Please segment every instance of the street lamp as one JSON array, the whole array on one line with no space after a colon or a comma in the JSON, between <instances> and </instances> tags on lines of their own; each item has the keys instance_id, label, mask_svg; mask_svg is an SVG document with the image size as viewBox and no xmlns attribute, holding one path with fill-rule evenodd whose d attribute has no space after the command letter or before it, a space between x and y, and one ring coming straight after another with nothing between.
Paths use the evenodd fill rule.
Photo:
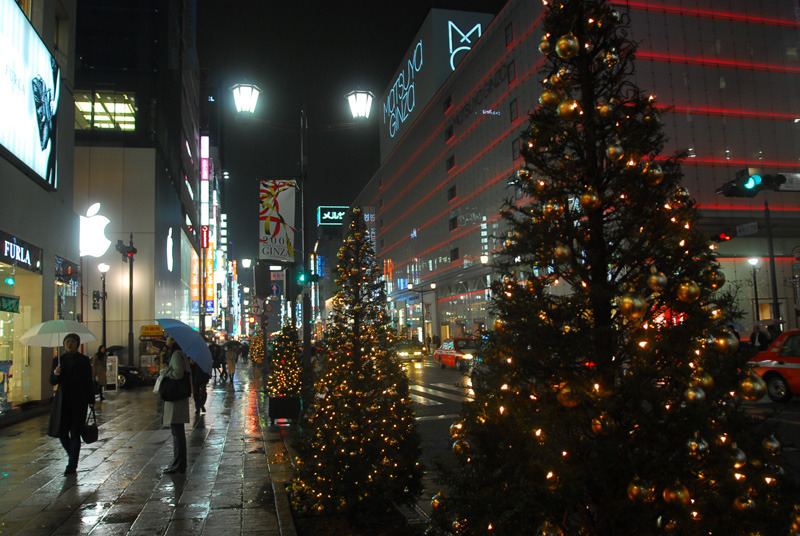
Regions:
<instances>
[{"instance_id":1,"label":"street lamp","mask_svg":"<svg viewBox=\"0 0 800 536\"><path fill-rule=\"evenodd\" d=\"M298 185L300 192L300 200L301 262L298 268L303 274L311 274L309 265L308 228L306 224L305 195L307 176L307 156L308 122L305 104L300 109L300 175L298 179ZM303 355L303 363L306 368L310 365L311 349L311 296L303 287L301 296ZM231 87L238 112L246 112L253 113L261 90L253 84L241 83ZM356 89L345 96L350 104L351 113L354 119L368 118L371 105L374 95L370 92Z\"/></svg>"},{"instance_id":2,"label":"street lamp","mask_svg":"<svg viewBox=\"0 0 800 536\"><path fill-rule=\"evenodd\" d=\"M760 321L760 315L758 299L757 274L757 266L760 262L759 258L749 258L748 261L752 268L753 285L754 289L755 313L755 319L757 322Z\"/></svg>"},{"instance_id":3,"label":"street lamp","mask_svg":"<svg viewBox=\"0 0 800 536\"><path fill-rule=\"evenodd\" d=\"M110 270L110 265L101 262L98 266L101 279L101 308L102 330L102 334L101 343L105 349L106 346L106 301L107 297L106 288L106 273Z\"/></svg>"}]
</instances>

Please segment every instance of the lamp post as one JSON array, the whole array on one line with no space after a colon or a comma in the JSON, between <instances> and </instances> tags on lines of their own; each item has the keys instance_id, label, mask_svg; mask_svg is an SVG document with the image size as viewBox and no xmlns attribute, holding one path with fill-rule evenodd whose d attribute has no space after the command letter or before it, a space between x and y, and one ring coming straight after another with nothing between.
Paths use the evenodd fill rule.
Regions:
<instances>
[{"instance_id":1,"label":"lamp post","mask_svg":"<svg viewBox=\"0 0 800 536\"><path fill-rule=\"evenodd\" d=\"M106 273L110 270L110 265L101 262L98 266L101 279L101 311L102 333L101 344L106 348L106 302L107 298L106 287Z\"/></svg>"},{"instance_id":2,"label":"lamp post","mask_svg":"<svg viewBox=\"0 0 800 536\"><path fill-rule=\"evenodd\" d=\"M300 141L300 174L298 178L298 184L300 191L300 229L301 261L298 268L305 274L310 274L308 241L309 235L306 219L305 202L305 194L307 183L307 156L308 122L306 108L304 104L300 111L300 123L299 127ZM311 351L311 298L305 287L305 281L300 288L302 303L301 313L302 317L303 363L306 368L310 365ZM237 112L253 114L261 91L256 85L245 83L235 84L231 89L236 106ZM371 92L360 90L355 90L345 95L350 106L351 113L354 119L368 118L374 96ZM353 126L349 124L340 126Z\"/></svg>"},{"instance_id":3,"label":"lamp post","mask_svg":"<svg viewBox=\"0 0 800 536\"><path fill-rule=\"evenodd\" d=\"M133 234L131 231L130 235L129 244L125 245L121 239L117 241L116 246L117 251L121 253L123 262L129 262L129 316L128 320L129 325L128 344L128 364L133 364L133 350L134 346L133 325L133 288L134 266L134 256L137 252L137 248L134 247L133 240Z\"/></svg>"},{"instance_id":4,"label":"lamp post","mask_svg":"<svg viewBox=\"0 0 800 536\"><path fill-rule=\"evenodd\" d=\"M753 285L754 289L755 313L755 319L757 322L760 321L760 314L758 300L757 273L757 266L759 263L759 258L749 258L748 261L752 268Z\"/></svg>"}]
</instances>

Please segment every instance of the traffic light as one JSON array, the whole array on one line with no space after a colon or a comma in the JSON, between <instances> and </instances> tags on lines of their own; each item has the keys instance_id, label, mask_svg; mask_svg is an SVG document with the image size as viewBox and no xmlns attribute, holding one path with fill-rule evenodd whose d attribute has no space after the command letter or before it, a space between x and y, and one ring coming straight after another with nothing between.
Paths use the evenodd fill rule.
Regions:
<instances>
[{"instance_id":1,"label":"traffic light","mask_svg":"<svg viewBox=\"0 0 800 536\"><path fill-rule=\"evenodd\" d=\"M95 289L92 293L92 309L94 310L98 310L100 309L101 301L101 295L100 291L96 290Z\"/></svg>"},{"instance_id":2,"label":"traffic light","mask_svg":"<svg viewBox=\"0 0 800 536\"><path fill-rule=\"evenodd\" d=\"M745 169L736 171L735 179L724 183L715 193L722 194L728 197L746 197L750 198L754 197L762 190L778 190L781 184L786 182L786 176L782 174L770 175L766 175L758 173L751 173L749 169Z\"/></svg>"},{"instance_id":3,"label":"traffic light","mask_svg":"<svg viewBox=\"0 0 800 536\"><path fill-rule=\"evenodd\" d=\"M298 269L296 277L299 284L305 284L306 280L306 275L302 268Z\"/></svg>"},{"instance_id":4,"label":"traffic light","mask_svg":"<svg viewBox=\"0 0 800 536\"><path fill-rule=\"evenodd\" d=\"M131 238L131 244L125 245L121 239L117 241L116 246L116 250L122 254L124 263L125 261L126 263L128 259L133 257L137 253L137 249L132 244L132 236Z\"/></svg>"}]
</instances>

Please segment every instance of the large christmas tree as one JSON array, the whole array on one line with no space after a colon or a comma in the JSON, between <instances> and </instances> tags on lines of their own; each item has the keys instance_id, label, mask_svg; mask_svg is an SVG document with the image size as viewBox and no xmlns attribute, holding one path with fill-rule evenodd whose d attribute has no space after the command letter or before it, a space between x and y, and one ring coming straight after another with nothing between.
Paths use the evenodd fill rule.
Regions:
<instances>
[{"instance_id":1,"label":"large christmas tree","mask_svg":"<svg viewBox=\"0 0 800 536\"><path fill-rule=\"evenodd\" d=\"M336 297L332 322L326 338L329 355L315 384L315 399L301 426L298 447L298 476L289 489L297 510L316 513L341 511L351 514L386 509L392 502L412 503L421 491L420 440L416 430L407 377L391 356L390 349L394 339L385 310L386 299L381 274L361 211L356 209L339 256L337 284L342 288Z\"/></svg>"},{"instance_id":2,"label":"large christmas tree","mask_svg":"<svg viewBox=\"0 0 800 536\"><path fill-rule=\"evenodd\" d=\"M301 386L301 349L297 329L291 323L285 323L274 342L274 348L271 354L267 379L265 389L268 395L272 397L291 396L299 396Z\"/></svg>"},{"instance_id":3,"label":"large christmas tree","mask_svg":"<svg viewBox=\"0 0 800 536\"><path fill-rule=\"evenodd\" d=\"M526 164L518 175L522 198L509 203L503 214L510 230L497 266L503 278L494 285L495 332L473 374L474 401L465 405L458 422L451 428L456 467L449 475L449 487L431 502L436 516L430 534L577 535L784 535L800 528L778 440L741 410L741 399L756 400L764 393L764 383L750 372L736 339L722 328L735 313L711 245L699 228L696 204L681 184L679 156L662 157L664 137L655 100L632 83L635 46L627 36L625 16L603 0L545 1L541 106L531 113L524 152Z\"/></svg>"}]
</instances>

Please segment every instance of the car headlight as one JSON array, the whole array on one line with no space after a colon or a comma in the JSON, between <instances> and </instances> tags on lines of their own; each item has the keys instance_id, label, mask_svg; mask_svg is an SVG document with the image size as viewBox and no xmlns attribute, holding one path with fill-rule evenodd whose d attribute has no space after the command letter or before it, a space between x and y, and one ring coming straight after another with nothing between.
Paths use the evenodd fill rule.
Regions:
<instances>
[{"instance_id":1,"label":"car headlight","mask_svg":"<svg viewBox=\"0 0 800 536\"><path fill-rule=\"evenodd\" d=\"M468 359L473 359L473 355L471 354L463 354L462 358L465 359L470 360Z\"/></svg>"},{"instance_id":2,"label":"car headlight","mask_svg":"<svg viewBox=\"0 0 800 536\"><path fill-rule=\"evenodd\" d=\"M398 356L405 357L409 355L408 352L400 351L402 352L398 352Z\"/></svg>"},{"instance_id":3,"label":"car headlight","mask_svg":"<svg viewBox=\"0 0 800 536\"><path fill-rule=\"evenodd\" d=\"M415 351L414 354L416 356L422 355L422 352L420 351Z\"/></svg>"},{"instance_id":4,"label":"car headlight","mask_svg":"<svg viewBox=\"0 0 800 536\"><path fill-rule=\"evenodd\" d=\"M139 373L138 371L134 370L129 372L131 373L130 374L134 375L138 375Z\"/></svg>"}]
</instances>

